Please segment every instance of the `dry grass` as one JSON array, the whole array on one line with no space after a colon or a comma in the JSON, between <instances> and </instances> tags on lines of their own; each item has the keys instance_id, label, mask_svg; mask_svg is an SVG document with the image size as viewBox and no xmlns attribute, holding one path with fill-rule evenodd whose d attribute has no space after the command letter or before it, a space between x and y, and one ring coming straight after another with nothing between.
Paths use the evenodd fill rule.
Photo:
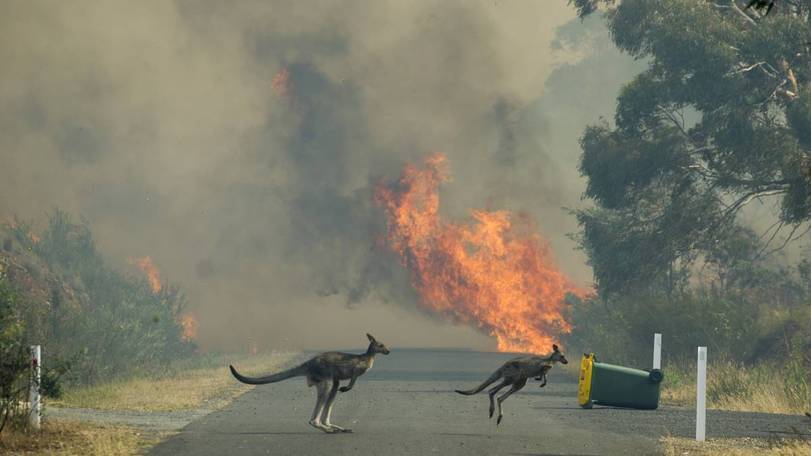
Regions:
<instances>
[{"instance_id":1,"label":"dry grass","mask_svg":"<svg viewBox=\"0 0 811 456\"><path fill-rule=\"evenodd\" d=\"M666 456L682 456L687 455L691 456L714 455L747 456L801 456L806 455L811 456L811 442L802 440L785 439L769 440L749 438L733 439L710 439L701 443L690 439L671 437L663 437L660 441Z\"/></svg>"},{"instance_id":2,"label":"dry grass","mask_svg":"<svg viewBox=\"0 0 811 456\"><path fill-rule=\"evenodd\" d=\"M774 366L762 365L747 368L730 362L719 362L708 367L707 380L707 408L737 411L745 411L794 414L801 414L811 410L811 398L806 380L801 376L792 376ZM683 369L673 368L666 368L661 400L664 404L695 407L695 369L691 366Z\"/></svg>"},{"instance_id":3,"label":"dry grass","mask_svg":"<svg viewBox=\"0 0 811 456\"><path fill-rule=\"evenodd\" d=\"M72 421L59 421L49 420L43 424L41 432L19 433L5 432L0 435L0 454L7 455L52 455L57 456L78 455L99 456L128 455L137 454L143 451L149 446L157 442L158 436L146 436L136 429L121 426L99 425L94 425Z\"/></svg>"},{"instance_id":4,"label":"dry grass","mask_svg":"<svg viewBox=\"0 0 811 456\"><path fill-rule=\"evenodd\" d=\"M237 364L240 369L251 375L263 374L283 368L293 362L298 355L294 353L273 353L254 356L219 356L200 358L175 365L167 372L159 376L147 376L98 385L67 390L61 400L46 405L113 410L162 411L198 408L220 408L251 387L235 382L227 368L229 362ZM0 435L0 455L92 455L105 456L139 454L158 442L162 436L154 433L147 433L132 427L83 423L75 421L49 419L44 423L42 431L24 433L7 430Z\"/></svg>"},{"instance_id":5,"label":"dry grass","mask_svg":"<svg viewBox=\"0 0 811 456\"><path fill-rule=\"evenodd\" d=\"M236 364L239 369L251 375L264 374L287 366L297 355L293 353L274 353L261 355L232 357L205 361L209 366L201 367L175 368L170 372L158 377L138 377L126 380L67 390L61 400L48 403L53 406L86 408L106 410L162 411L190 409L202 407L218 409L251 388L234 380L227 367L229 362Z\"/></svg>"}]
</instances>

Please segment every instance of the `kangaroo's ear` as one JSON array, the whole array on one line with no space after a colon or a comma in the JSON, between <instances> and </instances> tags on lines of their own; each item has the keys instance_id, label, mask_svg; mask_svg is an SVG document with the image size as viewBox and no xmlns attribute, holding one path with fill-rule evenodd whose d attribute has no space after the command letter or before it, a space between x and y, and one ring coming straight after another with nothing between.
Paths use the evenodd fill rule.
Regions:
<instances>
[{"instance_id":1,"label":"kangaroo's ear","mask_svg":"<svg viewBox=\"0 0 811 456\"><path fill-rule=\"evenodd\" d=\"M555 344L553 344L552 347L554 352L558 352L559 351L559 347Z\"/></svg>"},{"instance_id":2,"label":"kangaroo's ear","mask_svg":"<svg viewBox=\"0 0 811 456\"><path fill-rule=\"evenodd\" d=\"M376 340L371 334L367 333L366 335L370 342L376 342Z\"/></svg>"}]
</instances>

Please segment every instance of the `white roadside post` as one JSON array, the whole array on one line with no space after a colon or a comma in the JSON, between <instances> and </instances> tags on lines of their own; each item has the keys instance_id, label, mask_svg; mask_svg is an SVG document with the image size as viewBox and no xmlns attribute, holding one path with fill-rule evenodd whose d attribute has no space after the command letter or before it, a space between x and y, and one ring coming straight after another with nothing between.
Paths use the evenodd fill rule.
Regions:
<instances>
[{"instance_id":1,"label":"white roadside post","mask_svg":"<svg viewBox=\"0 0 811 456\"><path fill-rule=\"evenodd\" d=\"M30 423L34 430L40 430L41 420L41 407L40 388L41 366L41 345L33 345L31 348L31 379L29 395L30 413Z\"/></svg>"},{"instance_id":2,"label":"white roadside post","mask_svg":"<svg viewBox=\"0 0 811 456\"><path fill-rule=\"evenodd\" d=\"M653 369L657 369L661 370L661 358L662 336L660 333L655 333L654 338L653 364Z\"/></svg>"},{"instance_id":3,"label":"white roadside post","mask_svg":"<svg viewBox=\"0 0 811 456\"><path fill-rule=\"evenodd\" d=\"M707 359L707 347L698 347L697 374L697 389L696 412L696 441L702 442L705 441L706 421L706 381Z\"/></svg>"}]
</instances>

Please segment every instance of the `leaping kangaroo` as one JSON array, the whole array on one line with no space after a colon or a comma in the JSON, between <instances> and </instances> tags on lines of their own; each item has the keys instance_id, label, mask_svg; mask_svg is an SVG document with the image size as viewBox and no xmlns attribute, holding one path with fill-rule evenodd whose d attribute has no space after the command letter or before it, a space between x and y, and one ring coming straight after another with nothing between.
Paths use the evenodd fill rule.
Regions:
<instances>
[{"instance_id":1,"label":"leaping kangaroo","mask_svg":"<svg viewBox=\"0 0 811 456\"><path fill-rule=\"evenodd\" d=\"M543 380L541 387L546 385L546 374L557 361L567 365L568 361L560 351L557 345L552 345L553 353L546 357L534 356L517 357L506 362L486 380L476 388L466 391L454 390L458 393L465 395L475 395L502 377L502 382L488 391L490 401L489 414L491 419L495 410L494 397L503 387L511 385L510 389L505 393L497 398L498 408L497 426L501 421L503 416L502 409L502 402L512 394L524 387L531 376L538 380Z\"/></svg>"},{"instance_id":2,"label":"leaping kangaroo","mask_svg":"<svg viewBox=\"0 0 811 456\"><path fill-rule=\"evenodd\" d=\"M357 378L362 375L373 366L375 355L379 353L387 355L391 352L371 335L367 334L370 343L366 352L361 355L338 352L326 352L318 355L298 366L288 370L262 377L254 378L241 375L233 366L229 365L231 372L237 380L243 383L257 385L278 382L292 377L306 376L308 386L317 386L317 400L312 417L309 422L310 425L327 433L344 432L352 432L351 430L329 423L333 404L338 392L346 392L352 389ZM348 385L339 388L340 380L350 380Z\"/></svg>"}]
</instances>

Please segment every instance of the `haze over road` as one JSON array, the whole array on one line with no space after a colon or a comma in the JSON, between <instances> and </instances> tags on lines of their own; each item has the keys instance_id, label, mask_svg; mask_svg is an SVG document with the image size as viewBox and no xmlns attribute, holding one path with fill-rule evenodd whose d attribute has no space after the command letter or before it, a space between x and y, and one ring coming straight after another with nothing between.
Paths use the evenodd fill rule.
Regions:
<instances>
[{"instance_id":1,"label":"haze over road","mask_svg":"<svg viewBox=\"0 0 811 456\"><path fill-rule=\"evenodd\" d=\"M307 423L315 403L315 390L307 387L303 377L257 387L225 408L189 425L178 434L153 449L151 455L340 455L552 455L659 454L658 439L661 435L691 436L694 431L693 410L664 407L653 412L596 407L585 411L576 404L576 384L561 374L559 367L553 369L547 386L542 390L534 380L504 403L504 420L499 427L487 416L488 400L485 393L470 397L458 395L452 389L474 387L513 354L462 351L394 350L390 356L378 356L374 368L360 379L353 390L337 397L332 422L355 430L352 434L325 434L310 427ZM709 411L707 437L782 435L794 428L807 429L802 417L795 416ZM578 362L577 355L570 355L572 362Z\"/></svg>"}]
</instances>

